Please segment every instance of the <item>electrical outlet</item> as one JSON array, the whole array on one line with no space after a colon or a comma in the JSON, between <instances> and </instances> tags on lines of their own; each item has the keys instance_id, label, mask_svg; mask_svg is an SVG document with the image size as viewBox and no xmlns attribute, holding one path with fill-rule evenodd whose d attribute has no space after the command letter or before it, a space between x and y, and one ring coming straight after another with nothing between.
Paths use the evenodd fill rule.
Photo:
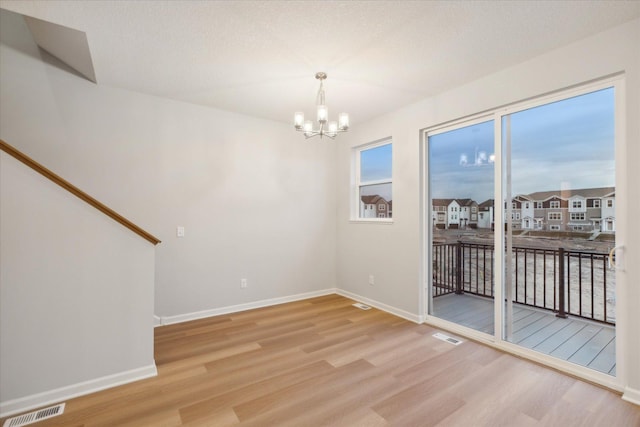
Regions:
<instances>
[{"instance_id":1,"label":"electrical outlet","mask_svg":"<svg viewBox=\"0 0 640 427\"><path fill-rule=\"evenodd\" d=\"M176 231L176 236L179 237L184 237L185 235L185 230L184 226L177 226Z\"/></svg>"},{"instance_id":2,"label":"electrical outlet","mask_svg":"<svg viewBox=\"0 0 640 427\"><path fill-rule=\"evenodd\" d=\"M369 285L373 286L375 284L375 280L374 275L370 274L369 277Z\"/></svg>"},{"instance_id":3,"label":"electrical outlet","mask_svg":"<svg viewBox=\"0 0 640 427\"><path fill-rule=\"evenodd\" d=\"M241 278L241 288L247 288L247 279L243 278L242 280Z\"/></svg>"}]
</instances>

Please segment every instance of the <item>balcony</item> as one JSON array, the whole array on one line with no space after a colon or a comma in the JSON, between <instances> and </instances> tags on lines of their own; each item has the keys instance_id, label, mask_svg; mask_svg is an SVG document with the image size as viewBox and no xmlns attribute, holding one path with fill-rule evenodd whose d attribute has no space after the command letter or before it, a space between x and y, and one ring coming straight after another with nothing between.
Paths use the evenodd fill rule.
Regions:
<instances>
[{"instance_id":1,"label":"balcony","mask_svg":"<svg viewBox=\"0 0 640 427\"><path fill-rule=\"evenodd\" d=\"M511 253L506 254L506 260L512 267L510 295L513 306L512 329L509 341L534 350L615 376L615 274L607 265L607 254L572 250L513 247ZM434 316L490 334L494 331L493 299L494 295L494 256L493 245L465 242L433 244L433 276Z\"/></svg>"}]
</instances>

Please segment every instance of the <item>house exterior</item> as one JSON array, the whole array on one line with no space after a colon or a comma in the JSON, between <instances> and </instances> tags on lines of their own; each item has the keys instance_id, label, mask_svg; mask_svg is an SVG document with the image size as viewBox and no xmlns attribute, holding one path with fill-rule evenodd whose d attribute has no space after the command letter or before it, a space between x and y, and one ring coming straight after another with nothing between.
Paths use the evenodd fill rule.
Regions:
<instances>
[{"instance_id":1,"label":"house exterior","mask_svg":"<svg viewBox=\"0 0 640 427\"><path fill-rule=\"evenodd\" d=\"M478 213L477 228L482 229L493 229L494 225L494 199L488 199L478 205Z\"/></svg>"},{"instance_id":2,"label":"house exterior","mask_svg":"<svg viewBox=\"0 0 640 427\"><path fill-rule=\"evenodd\" d=\"M360 218L392 218L391 201L387 201L382 197L378 195L371 195L367 196L361 196L360 209Z\"/></svg>"},{"instance_id":3,"label":"house exterior","mask_svg":"<svg viewBox=\"0 0 640 427\"><path fill-rule=\"evenodd\" d=\"M453 199L432 199L432 219L434 228L445 229L447 228L447 214L448 206Z\"/></svg>"},{"instance_id":4,"label":"house exterior","mask_svg":"<svg viewBox=\"0 0 640 427\"><path fill-rule=\"evenodd\" d=\"M533 217L530 209L523 209L520 228L524 229L549 231L602 232L615 232L615 187L599 187L582 189L538 192L516 197L522 202L527 200L533 204Z\"/></svg>"},{"instance_id":5,"label":"house exterior","mask_svg":"<svg viewBox=\"0 0 640 427\"><path fill-rule=\"evenodd\" d=\"M604 187L570 190L537 192L513 197L508 207L505 202L504 209L510 208L512 229L526 231L590 232L615 232L615 187ZM433 199L432 207L434 226L441 229L462 228L494 229L494 200L490 199L479 204L471 199Z\"/></svg>"},{"instance_id":6,"label":"house exterior","mask_svg":"<svg viewBox=\"0 0 640 427\"><path fill-rule=\"evenodd\" d=\"M461 228L462 221L461 219L462 207L460 203L457 199L432 199L432 211L433 225L435 228L446 229L456 229Z\"/></svg>"},{"instance_id":7,"label":"house exterior","mask_svg":"<svg viewBox=\"0 0 640 427\"><path fill-rule=\"evenodd\" d=\"M464 229L469 228L477 228L478 218L478 203L471 199L458 199L456 200L460 207L459 220L459 226Z\"/></svg>"}]
</instances>

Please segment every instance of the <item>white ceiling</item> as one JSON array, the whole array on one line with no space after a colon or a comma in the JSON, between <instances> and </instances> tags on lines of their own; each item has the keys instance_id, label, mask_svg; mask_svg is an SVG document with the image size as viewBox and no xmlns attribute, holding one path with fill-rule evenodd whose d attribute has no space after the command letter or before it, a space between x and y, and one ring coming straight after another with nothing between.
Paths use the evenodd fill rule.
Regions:
<instances>
[{"instance_id":1,"label":"white ceiling","mask_svg":"<svg viewBox=\"0 0 640 427\"><path fill-rule=\"evenodd\" d=\"M332 120L341 111L350 112L351 126L525 60L531 57L636 18L640 16L640 1L270 1L56 1L0 0L1 8L85 32L97 83L290 123L294 110L313 115L317 83L314 76L317 71L327 71L326 96Z\"/></svg>"}]
</instances>

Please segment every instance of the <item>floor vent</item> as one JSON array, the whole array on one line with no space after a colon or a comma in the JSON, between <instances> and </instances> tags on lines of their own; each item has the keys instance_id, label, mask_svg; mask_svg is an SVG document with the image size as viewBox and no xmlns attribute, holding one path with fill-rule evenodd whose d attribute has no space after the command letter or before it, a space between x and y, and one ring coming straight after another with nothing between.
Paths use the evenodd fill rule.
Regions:
<instances>
[{"instance_id":1,"label":"floor vent","mask_svg":"<svg viewBox=\"0 0 640 427\"><path fill-rule=\"evenodd\" d=\"M42 409L15 417L6 420L2 427L19 427L24 426L50 418L60 415L64 412L65 402L54 406Z\"/></svg>"},{"instance_id":2,"label":"floor vent","mask_svg":"<svg viewBox=\"0 0 640 427\"><path fill-rule=\"evenodd\" d=\"M438 332L438 333L433 334L433 337L450 343L454 345L460 345L463 341Z\"/></svg>"},{"instance_id":3,"label":"floor vent","mask_svg":"<svg viewBox=\"0 0 640 427\"><path fill-rule=\"evenodd\" d=\"M353 306L363 310L369 310L371 307L362 303L354 303Z\"/></svg>"}]
</instances>

